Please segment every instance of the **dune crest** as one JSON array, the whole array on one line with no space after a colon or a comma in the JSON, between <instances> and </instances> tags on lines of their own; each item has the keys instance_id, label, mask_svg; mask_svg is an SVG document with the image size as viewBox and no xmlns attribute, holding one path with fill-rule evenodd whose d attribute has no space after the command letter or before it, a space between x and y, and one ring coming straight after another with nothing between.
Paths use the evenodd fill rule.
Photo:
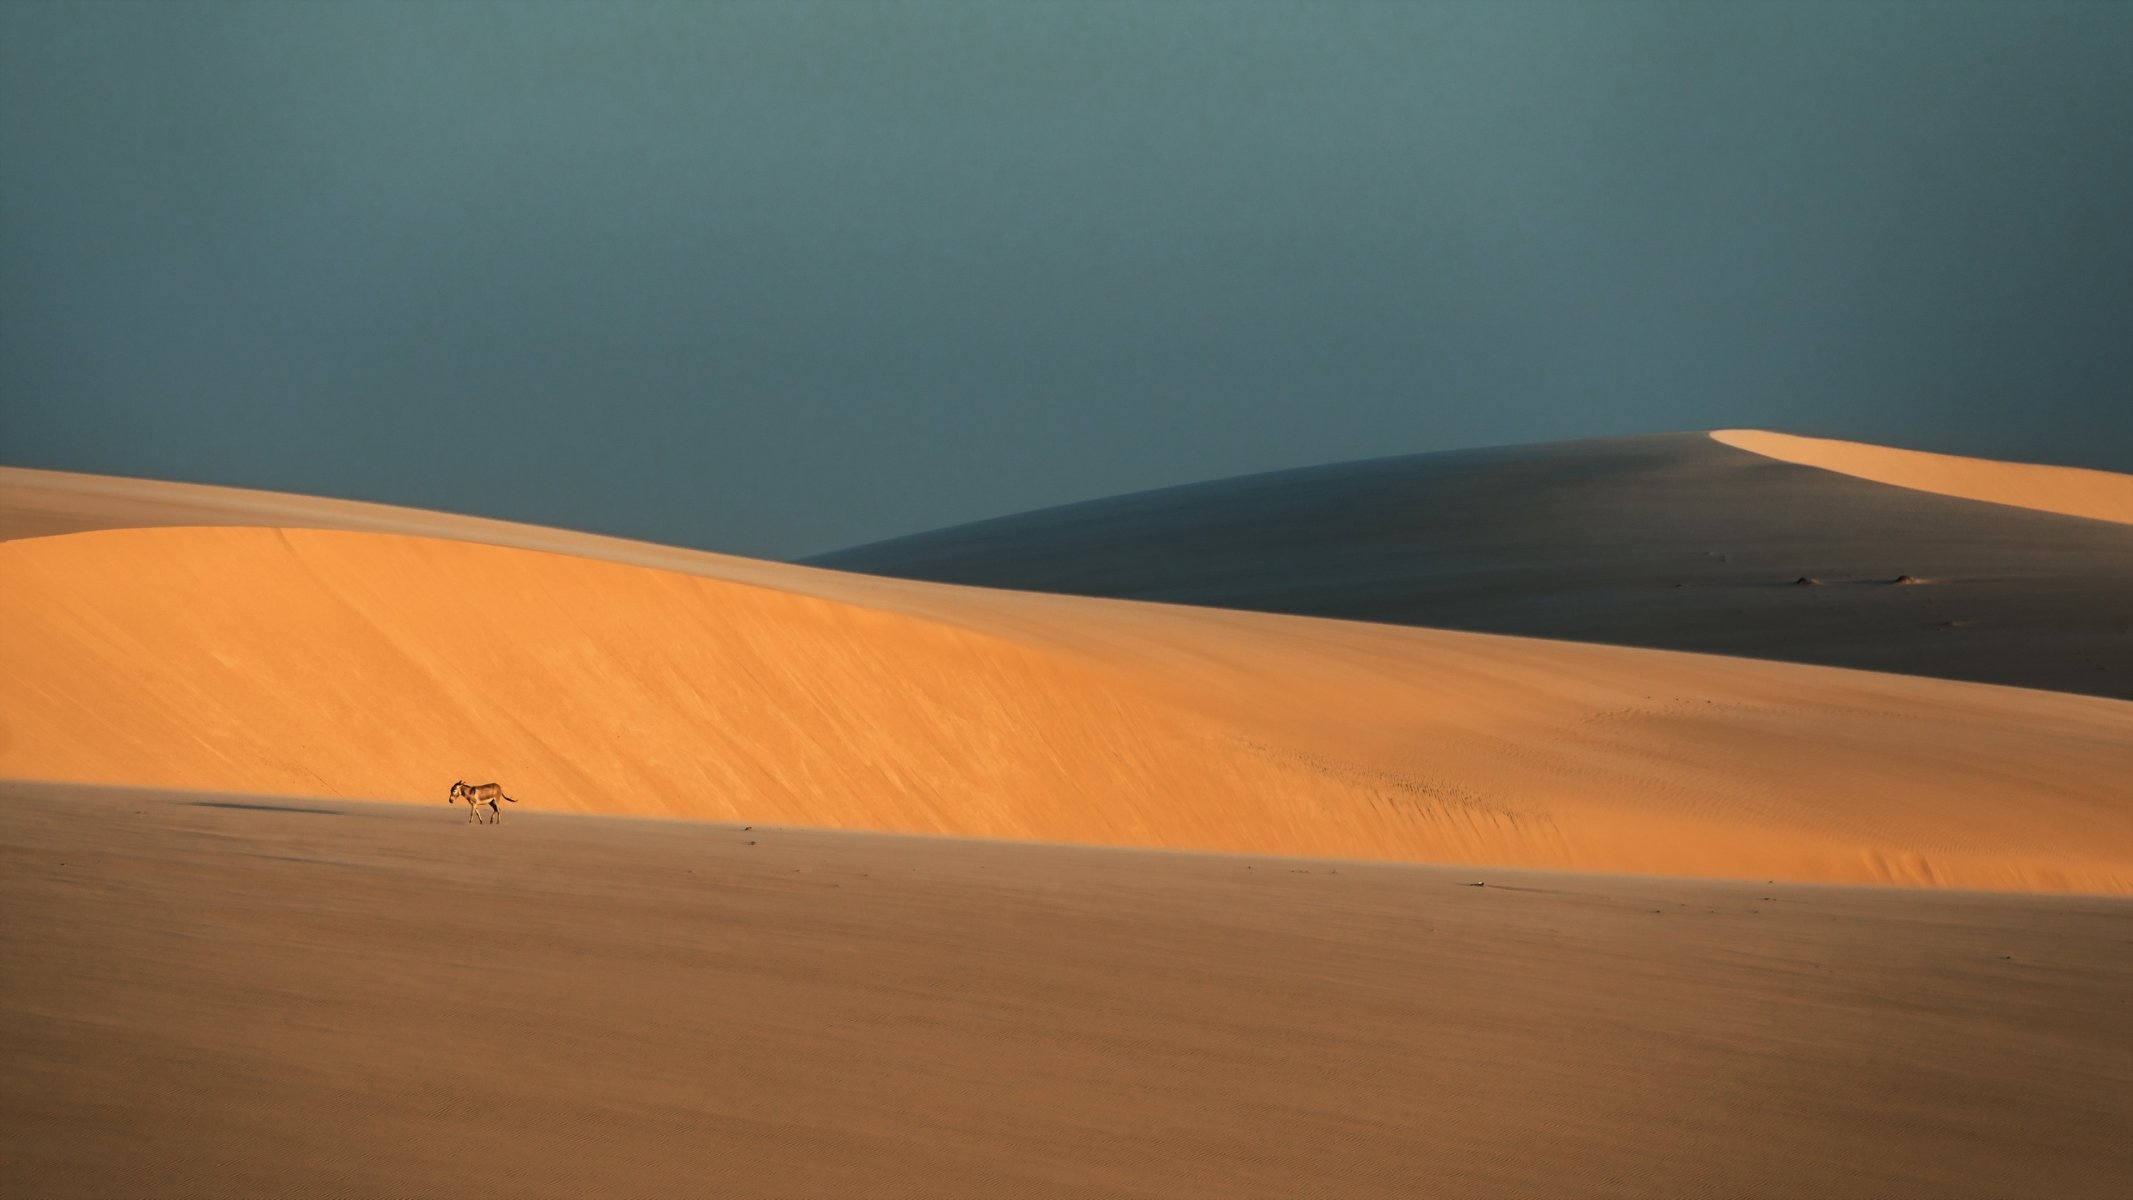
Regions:
<instances>
[{"instance_id":1,"label":"dune crest","mask_svg":"<svg viewBox=\"0 0 2133 1200\"><path fill-rule=\"evenodd\" d=\"M1718 430L1709 434L1714 441L1765 457L1925 492L2123 524L2133 524L2133 475L2081 468L1997 461L1756 430Z\"/></svg>"},{"instance_id":2,"label":"dune crest","mask_svg":"<svg viewBox=\"0 0 2133 1200\"><path fill-rule=\"evenodd\" d=\"M2119 792L2133 765L2133 707L2109 700L1707 656L870 579L800 568L698 556L693 573L412 535L235 527L107 530L0 544L0 653L14 677L0 697L0 776L285 795L372 797L438 805L453 777L499 779L535 808L1118 845L1695 875L2086 892L2133 892L2133 818Z\"/></svg>"},{"instance_id":3,"label":"dune crest","mask_svg":"<svg viewBox=\"0 0 2133 1200\"><path fill-rule=\"evenodd\" d=\"M1694 432L1399 456L1246 476L1094 500L924 532L815 557L812 565L903 578L1761 658L2133 699L2133 526L1936 495L1770 458ZM1932 586L1883 587L1903 575ZM1830 586L1792 588L1804 576Z\"/></svg>"}]
</instances>

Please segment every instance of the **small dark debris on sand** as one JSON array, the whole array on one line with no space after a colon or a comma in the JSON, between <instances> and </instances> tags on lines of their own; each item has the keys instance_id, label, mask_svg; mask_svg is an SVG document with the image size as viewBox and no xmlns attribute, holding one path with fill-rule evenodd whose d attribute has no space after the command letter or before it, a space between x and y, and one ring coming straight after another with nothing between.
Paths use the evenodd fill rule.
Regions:
<instances>
[{"instance_id":1,"label":"small dark debris on sand","mask_svg":"<svg viewBox=\"0 0 2133 1200\"><path fill-rule=\"evenodd\" d=\"M1820 586L1822 581L1817 578L1803 575L1793 582L1793 586Z\"/></svg>"},{"instance_id":2,"label":"small dark debris on sand","mask_svg":"<svg viewBox=\"0 0 2133 1200\"><path fill-rule=\"evenodd\" d=\"M1930 581L1908 574L1902 574L1890 581L1890 586L1913 586L1924 585Z\"/></svg>"},{"instance_id":3,"label":"small dark debris on sand","mask_svg":"<svg viewBox=\"0 0 2133 1200\"><path fill-rule=\"evenodd\" d=\"M1486 885L1485 881L1478 881L1462 885L1465 886L1478 888L1487 886Z\"/></svg>"}]
</instances>

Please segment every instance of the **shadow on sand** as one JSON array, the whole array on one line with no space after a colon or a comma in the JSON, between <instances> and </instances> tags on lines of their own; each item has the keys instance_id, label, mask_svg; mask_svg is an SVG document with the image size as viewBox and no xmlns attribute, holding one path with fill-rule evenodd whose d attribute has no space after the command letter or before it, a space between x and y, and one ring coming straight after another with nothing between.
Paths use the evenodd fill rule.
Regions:
<instances>
[{"instance_id":1,"label":"shadow on sand","mask_svg":"<svg viewBox=\"0 0 2133 1200\"><path fill-rule=\"evenodd\" d=\"M277 804L224 801L191 801L186 803L194 807L206 807L238 810L325 815L342 815L338 810Z\"/></svg>"}]
</instances>

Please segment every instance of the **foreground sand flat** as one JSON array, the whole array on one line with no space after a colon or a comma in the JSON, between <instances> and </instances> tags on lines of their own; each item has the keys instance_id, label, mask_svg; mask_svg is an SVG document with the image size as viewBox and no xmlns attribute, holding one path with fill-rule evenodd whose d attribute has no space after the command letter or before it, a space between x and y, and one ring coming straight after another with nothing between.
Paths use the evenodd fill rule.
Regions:
<instances>
[{"instance_id":1,"label":"foreground sand flat","mask_svg":"<svg viewBox=\"0 0 2133 1200\"><path fill-rule=\"evenodd\" d=\"M447 808L0 784L0 1152L11 1195L342 1195L2121 1196L2132 1177L2133 904L2125 900L1512 873L905 838L516 812L502 828L469 829Z\"/></svg>"}]
</instances>

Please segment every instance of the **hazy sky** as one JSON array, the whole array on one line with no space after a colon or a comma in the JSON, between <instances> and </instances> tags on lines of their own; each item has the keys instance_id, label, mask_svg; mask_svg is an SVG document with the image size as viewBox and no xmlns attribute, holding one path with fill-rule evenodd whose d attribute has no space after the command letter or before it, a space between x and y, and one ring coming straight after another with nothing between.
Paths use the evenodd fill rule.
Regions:
<instances>
[{"instance_id":1,"label":"hazy sky","mask_svg":"<svg viewBox=\"0 0 2133 1200\"><path fill-rule=\"evenodd\" d=\"M0 3L0 462L290 489L480 513L780 557L1059 502L1236 473L1395 453L1590 435L1746 425L2133 471L2133 4L1787 4L961 5Z\"/></svg>"}]
</instances>

